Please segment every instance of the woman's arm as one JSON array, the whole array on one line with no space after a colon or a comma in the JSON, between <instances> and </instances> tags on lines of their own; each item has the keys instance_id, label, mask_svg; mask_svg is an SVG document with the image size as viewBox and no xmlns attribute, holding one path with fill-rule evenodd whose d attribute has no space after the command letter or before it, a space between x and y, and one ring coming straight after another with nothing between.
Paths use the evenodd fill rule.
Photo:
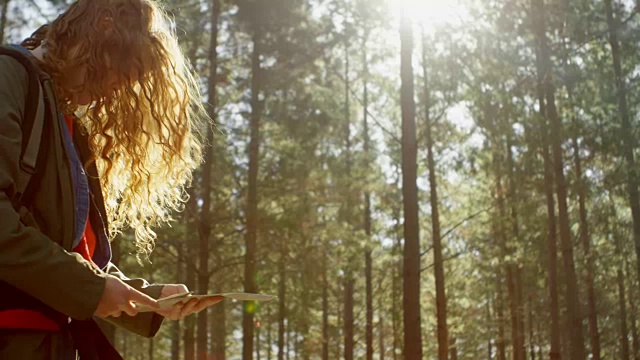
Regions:
<instances>
[{"instance_id":1,"label":"woman's arm","mask_svg":"<svg viewBox=\"0 0 640 360\"><path fill-rule=\"evenodd\" d=\"M0 279L36 298L52 308L75 319L87 319L93 315L102 297L105 286L105 274L96 269L79 255L68 252L38 230L23 225L10 200L16 190L16 179L20 174L21 143L22 139L21 125L28 88L28 75L22 65L9 56L0 56Z\"/></svg>"}]
</instances>

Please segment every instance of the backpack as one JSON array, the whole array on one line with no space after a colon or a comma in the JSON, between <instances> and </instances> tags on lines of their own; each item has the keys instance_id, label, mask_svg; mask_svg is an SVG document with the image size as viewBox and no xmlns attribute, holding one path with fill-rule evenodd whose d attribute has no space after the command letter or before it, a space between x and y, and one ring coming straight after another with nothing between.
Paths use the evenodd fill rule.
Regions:
<instances>
[{"instance_id":1,"label":"backpack","mask_svg":"<svg viewBox=\"0 0 640 360\"><path fill-rule=\"evenodd\" d=\"M27 192L32 179L38 170L37 166L46 114L47 109L57 109L55 97L50 76L43 71L36 65L34 57L17 48L6 46L0 46L0 55L9 56L16 60L26 69L28 76L28 94L26 99L24 117L22 123L22 145L20 163L20 174L16 182L16 187L11 201L13 206L22 218L29 216L24 196Z\"/></svg>"}]
</instances>

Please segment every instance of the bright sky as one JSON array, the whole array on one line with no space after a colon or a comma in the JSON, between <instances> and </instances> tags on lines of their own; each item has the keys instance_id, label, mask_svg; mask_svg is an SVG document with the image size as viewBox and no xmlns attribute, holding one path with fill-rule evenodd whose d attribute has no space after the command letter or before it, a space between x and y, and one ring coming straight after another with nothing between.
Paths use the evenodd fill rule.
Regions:
<instances>
[{"instance_id":1,"label":"bright sky","mask_svg":"<svg viewBox=\"0 0 640 360\"><path fill-rule=\"evenodd\" d=\"M388 0L388 4L395 18L399 18L402 11L406 11L412 19L414 23L423 28L429 33L439 26L447 24L455 24L465 19L469 16L463 3L463 0Z\"/></svg>"}]
</instances>

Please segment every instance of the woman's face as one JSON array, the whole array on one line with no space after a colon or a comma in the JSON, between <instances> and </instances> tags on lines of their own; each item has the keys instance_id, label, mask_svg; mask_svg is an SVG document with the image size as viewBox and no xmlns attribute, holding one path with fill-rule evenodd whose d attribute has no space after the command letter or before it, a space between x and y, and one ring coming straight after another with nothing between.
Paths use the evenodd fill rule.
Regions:
<instances>
[{"instance_id":1,"label":"woman's face","mask_svg":"<svg viewBox=\"0 0 640 360\"><path fill-rule=\"evenodd\" d=\"M67 79L62 86L69 90L71 97L71 102L76 105L84 106L100 99L108 96L123 85L123 84L115 71L111 70L105 70L104 73L105 78L102 82L104 85L102 89L98 90L97 94L92 94L89 90L89 86L93 84L88 84L87 66L85 65L75 70L68 76L64 77Z\"/></svg>"}]
</instances>

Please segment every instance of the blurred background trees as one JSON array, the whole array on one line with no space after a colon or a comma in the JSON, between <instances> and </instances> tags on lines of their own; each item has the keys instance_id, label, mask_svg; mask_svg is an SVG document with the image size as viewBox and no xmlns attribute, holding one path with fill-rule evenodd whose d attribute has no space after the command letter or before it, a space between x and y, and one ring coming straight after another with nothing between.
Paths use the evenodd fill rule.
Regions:
<instances>
[{"instance_id":1,"label":"blurred background trees","mask_svg":"<svg viewBox=\"0 0 640 360\"><path fill-rule=\"evenodd\" d=\"M148 341L116 329L109 334L127 359L517 359L640 359L638 316L640 229L637 156L640 41L638 5L629 0L165 0L164 6L201 81L204 101L216 125L205 132L209 141L205 160L190 190L191 199L172 227L158 230L158 244L150 259L139 265L129 235L117 240L117 261L132 276L143 276L156 282L185 283L197 292L246 291L278 295L273 303L236 303L227 301L182 322L166 323L158 337ZM65 8L65 0L0 0L0 39L15 43Z\"/></svg>"}]
</instances>

